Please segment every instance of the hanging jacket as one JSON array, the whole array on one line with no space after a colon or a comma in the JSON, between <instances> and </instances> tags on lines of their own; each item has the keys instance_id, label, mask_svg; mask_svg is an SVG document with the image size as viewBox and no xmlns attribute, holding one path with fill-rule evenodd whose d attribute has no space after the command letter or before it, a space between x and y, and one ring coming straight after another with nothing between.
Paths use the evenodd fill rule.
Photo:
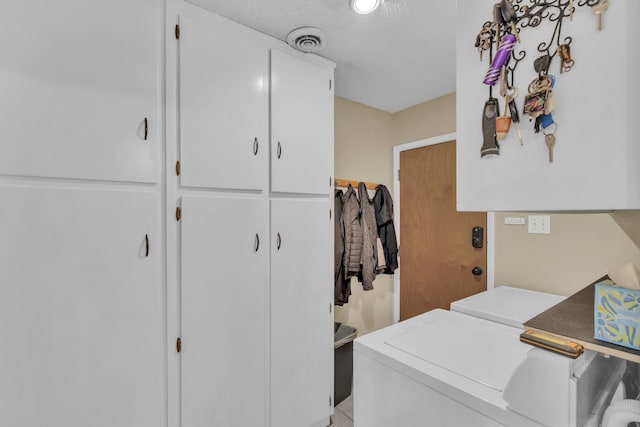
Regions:
<instances>
[{"instance_id":1,"label":"hanging jacket","mask_svg":"<svg viewBox=\"0 0 640 427\"><path fill-rule=\"evenodd\" d=\"M369 198L365 183L359 182L358 190L360 201L360 214L363 236L363 244L361 264L361 273L359 277L364 290L372 290L378 264L377 257L377 248L376 243L378 236L375 210L373 201Z\"/></svg>"},{"instance_id":2,"label":"hanging jacket","mask_svg":"<svg viewBox=\"0 0 640 427\"><path fill-rule=\"evenodd\" d=\"M376 190L373 200L375 208L376 221L377 225L378 233L382 243L386 267L383 274L393 274L398 267L398 251L397 242L393 218L393 200L387 188L383 185L379 185Z\"/></svg>"},{"instance_id":3,"label":"hanging jacket","mask_svg":"<svg viewBox=\"0 0 640 427\"><path fill-rule=\"evenodd\" d=\"M346 192L343 196L343 203L342 220L344 227L344 240L345 240L343 261L344 273L345 279L359 275L362 252L363 234L360 222L360 205L355 191L352 186L349 186Z\"/></svg>"},{"instance_id":4,"label":"hanging jacket","mask_svg":"<svg viewBox=\"0 0 640 427\"><path fill-rule=\"evenodd\" d=\"M342 306L344 303L348 303L349 297L351 295L350 280L346 279L344 271L344 263L343 263L345 248L345 231L343 219L343 192L340 190L336 190L334 200L334 233L335 231L334 240L334 301L335 305Z\"/></svg>"}]
</instances>

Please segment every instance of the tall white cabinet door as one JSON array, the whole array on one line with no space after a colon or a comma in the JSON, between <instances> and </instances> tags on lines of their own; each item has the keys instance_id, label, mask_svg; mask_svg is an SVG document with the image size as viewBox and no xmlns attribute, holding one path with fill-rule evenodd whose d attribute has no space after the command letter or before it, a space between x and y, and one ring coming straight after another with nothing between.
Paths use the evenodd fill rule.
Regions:
<instances>
[{"instance_id":1,"label":"tall white cabinet door","mask_svg":"<svg viewBox=\"0 0 640 427\"><path fill-rule=\"evenodd\" d=\"M272 200L272 209L271 331L271 425L281 427L305 427L314 425L331 414L331 403L333 372L333 325L331 309L332 300L331 235L329 208L326 200Z\"/></svg>"},{"instance_id":2,"label":"tall white cabinet door","mask_svg":"<svg viewBox=\"0 0 640 427\"><path fill-rule=\"evenodd\" d=\"M206 187L236 189L263 189L266 175L268 144L269 91L268 70L269 52L266 46L224 23L192 17L185 12L179 16L180 29L179 50L179 109L180 131L180 158L182 166L181 185L189 187Z\"/></svg>"},{"instance_id":3,"label":"tall white cabinet door","mask_svg":"<svg viewBox=\"0 0 640 427\"><path fill-rule=\"evenodd\" d=\"M0 361L0 425L13 427L58 426L72 427L159 426L163 424L165 405L163 387L164 364L163 287L160 265L162 256L158 196L152 192L98 189L2 187L0 191L0 314L2 348Z\"/></svg>"},{"instance_id":4,"label":"tall white cabinet door","mask_svg":"<svg viewBox=\"0 0 640 427\"><path fill-rule=\"evenodd\" d=\"M182 427L224 426L229 427L264 426L266 419L267 390L268 298L268 201L260 199L202 197L182 197L181 241L182 395Z\"/></svg>"},{"instance_id":5,"label":"tall white cabinet door","mask_svg":"<svg viewBox=\"0 0 640 427\"><path fill-rule=\"evenodd\" d=\"M3 124L0 129L0 174L144 182L157 182L157 167L160 150L159 93L162 11L162 2L158 0L117 0L105 2L79 0L4 2L0 22L4 36L0 38L0 91L2 98L0 109Z\"/></svg>"},{"instance_id":6,"label":"tall white cabinet door","mask_svg":"<svg viewBox=\"0 0 640 427\"><path fill-rule=\"evenodd\" d=\"M272 116L271 159L271 191L278 192L320 194L330 194L331 188L333 145L333 71L277 50L271 50L271 112Z\"/></svg>"}]
</instances>

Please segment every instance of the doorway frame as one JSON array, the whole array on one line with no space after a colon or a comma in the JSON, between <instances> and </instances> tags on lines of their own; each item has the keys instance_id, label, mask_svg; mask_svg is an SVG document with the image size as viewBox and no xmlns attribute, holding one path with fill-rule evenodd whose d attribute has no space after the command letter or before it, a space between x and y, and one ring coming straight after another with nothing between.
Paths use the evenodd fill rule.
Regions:
<instances>
[{"instance_id":1,"label":"doorway frame","mask_svg":"<svg viewBox=\"0 0 640 427\"><path fill-rule=\"evenodd\" d=\"M394 226L397 231L397 237L398 247L401 248L400 222L400 184L399 180L400 154L405 151L457 140L456 133L450 133L398 145L393 147L393 166L394 196L395 200L394 205ZM487 264L486 269L487 289L494 289L495 243L495 212L486 212L487 217L486 236ZM400 268L398 267L394 275L394 283L393 320L395 324L399 321L400 313ZM402 261L401 253L399 250L399 265Z\"/></svg>"}]
</instances>

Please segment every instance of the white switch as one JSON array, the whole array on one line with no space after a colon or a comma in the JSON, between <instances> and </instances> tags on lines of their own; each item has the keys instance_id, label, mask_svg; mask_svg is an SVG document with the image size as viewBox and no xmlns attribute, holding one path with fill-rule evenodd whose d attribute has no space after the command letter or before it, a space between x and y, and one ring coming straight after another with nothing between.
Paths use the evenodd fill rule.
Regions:
<instances>
[{"instance_id":1,"label":"white switch","mask_svg":"<svg viewBox=\"0 0 640 427\"><path fill-rule=\"evenodd\" d=\"M550 215L528 215L528 233L539 234L550 234Z\"/></svg>"},{"instance_id":2,"label":"white switch","mask_svg":"<svg viewBox=\"0 0 640 427\"><path fill-rule=\"evenodd\" d=\"M523 217L505 217L504 220L504 224L509 225L524 225L525 223L525 218Z\"/></svg>"}]
</instances>

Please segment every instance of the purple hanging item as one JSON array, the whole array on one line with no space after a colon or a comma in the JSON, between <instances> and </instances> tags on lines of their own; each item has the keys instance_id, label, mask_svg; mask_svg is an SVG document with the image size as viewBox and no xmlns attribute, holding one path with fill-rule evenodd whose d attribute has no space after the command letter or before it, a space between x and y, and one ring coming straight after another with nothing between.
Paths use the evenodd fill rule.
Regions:
<instances>
[{"instance_id":1,"label":"purple hanging item","mask_svg":"<svg viewBox=\"0 0 640 427\"><path fill-rule=\"evenodd\" d=\"M484 84L491 86L495 85L499 78L502 66L507 63L510 55L513 50L516 43L516 37L511 34L505 34L502 38L497 52L490 67L487 72L483 81Z\"/></svg>"}]
</instances>

